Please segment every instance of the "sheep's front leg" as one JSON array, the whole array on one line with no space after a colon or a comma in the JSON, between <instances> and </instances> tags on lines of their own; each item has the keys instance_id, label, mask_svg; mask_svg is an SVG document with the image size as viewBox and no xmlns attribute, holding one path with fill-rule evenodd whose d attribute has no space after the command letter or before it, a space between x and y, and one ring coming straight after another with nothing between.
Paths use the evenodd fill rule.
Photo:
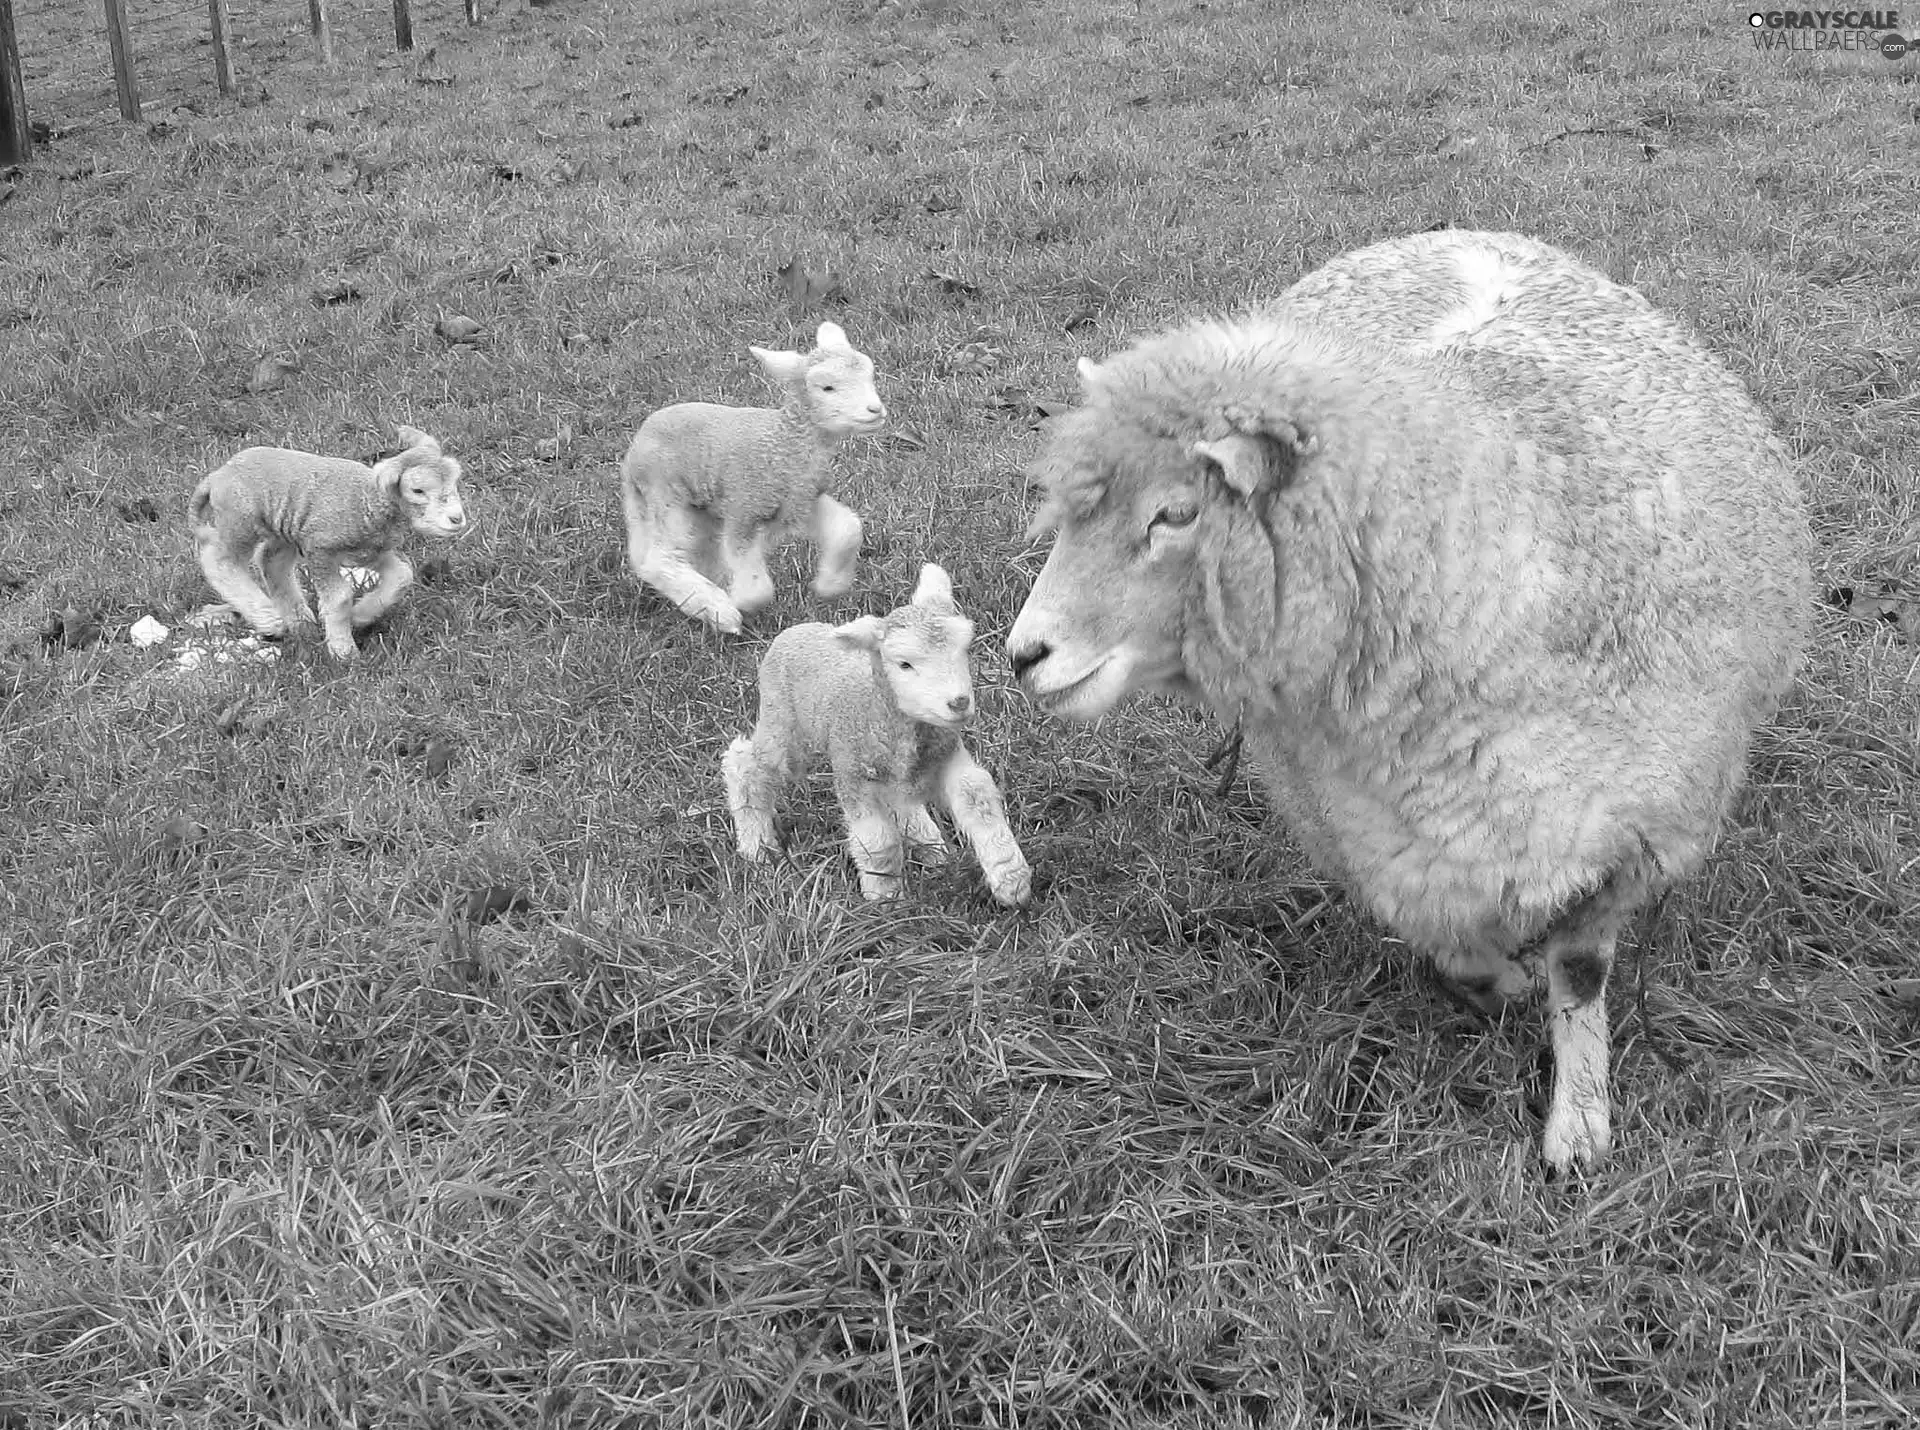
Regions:
<instances>
[{"instance_id":1,"label":"sheep's front leg","mask_svg":"<svg viewBox=\"0 0 1920 1430\"><path fill-rule=\"evenodd\" d=\"M246 560L234 554L214 526L196 527L195 534L198 559L211 587L254 631L264 636L278 636L287 630L286 617L256 579Z\"/></svg>"},{"instance_id":2,"label":"sheep's front leg","mask_svg":"<svg viewBox=\"0 0 1920 1430\"><path fill-rule=\"evenodd\" d=\"M816 548L816 572L811 588L816 596L825 599L844 595L853 585L863 537L863 525L856 513L824 493L816 497L811 518L811 539Z\"/></svg>"},{"instance_id":3,"label":"sheep's front leg","mask_svg":"<svg viewBox=\"0 0 1920 1430\"><path fill-rule=\"evenodd\" d=\"M757 730L754 737L738 737L722 756L722 775L740 854L750 862L763 862L780 852L775 822L776 803L787 777L787 761L776 751L774 739Z\"/></svg>"},{"instance_id":4,"label":"sheep's front leg","mask_svg":"<svg viewBox=\"0 0 1920 1430\"><path fill-rule=\"evenodd\" d=\"M870 900L890 899L898 894L906 856L897 817L887 792L864 783L836 780L840 801L848 825L850 854L858 871L863 896Z\"/></svg>"},{"instance_id":5,"label":"sheep's front leg","mask_svg":"<svg viewBox=\"0 0 1920 1430\"><path fill-rule=\"evenodd\" d=\"M373 568L378 578L373 587L353 602L350 621L354 627L364 627L378 620L390 609L413 579L413 569L410 563L397 552L390 549L377 556Z\"/></svg>"},{"instance_id":6,"label":"sheep's front leg","mask_svg":"<svg viewBox=\"0 0 1920 1430\"><path fill-rule=\"evenodd\" d=\"M1653 891L1653 868L1637 860L1615 872L1602 887L1563 913L1541 942L1547 977L1547 1014L1555 1067L1553 1088L1542 1139L1543 1158L1556 1172L1563 1173L1576 1161L1588 1166L1605 1156L1612 1138L1608 1084L1610 1055L1605 992L1619 931Z\"/></svg>"},{"instance_id":7,"label":"sheep's front leg","mask_svg":"<svg viewBox=\"0 0 1920 1430\"><path fill-rule=\"evenodd\" d=\"M956 749L941 774L941 797L952 812L956 825L971 844L985 874L990 892L997 901L1008 906L1024 906L1031 898L1031 871L1006 818L1003 798L994 779L963 746Z\"/></svg>"},{"instance_id":8,"label":"sheep's front leg","mask_svg":"<svg viewBox=\"0 0 1920 1430\"><path fill-rule=\"evenodd\" d=\"M263 546L260 555L260 566L266 590L289 630L314 623L314 613L301 589L297 574L300 552L290 543L269 542Z\"/></svg>"},{"instance_id":9,"label":"sheep's front leg","mask_svg":"<svg viewBox=\"0 0 1920 1430\"><path fill-rule=\"evenodd\" d=\"M728 591L737 609L744 614L764 609L774 599L774 585L768 565L769 554L779 523L770 521L756 525L724 523L721 532L721 555L728 572Z\"/></svg>"},{"instance_id":10,"label":"sheep's front leg","mask_svg":"<svg viewBox=\"0 0 1920 1430\"><path fill-rule=\"evenodd\" d=\"M901 830L914 858L928 866L942 866L948 862L949 850L944 834L925 804L910 804L901 812L900 821Z\"/></svg>"},{"instance_id":11,"label":"sheep's front leg","mask_svg":"<svg viewBox=\"0 0 1920 1430\"><path fill-rule=\"evenodd\" d=\"M327 650L338 659L353 660L358 653L353 634L352 621L354 593L351 581L344 572L331 562L319 561L310 566L324 628Z\"/></svg>"},{"instance_id":12,"label":"sheep's front leg","mask_svg":"<svg viewBox=\"0 0 1920 1430\"><path fill-rule=\"evenodd\" d=\"M696 555L711 538L701 515L682 507L664 503L654 518L637 523L629 516L629 561L636 578L695 619L730 634L741 631L741 613L732 598L692 564Z\"/></svg>"}]
</instances>

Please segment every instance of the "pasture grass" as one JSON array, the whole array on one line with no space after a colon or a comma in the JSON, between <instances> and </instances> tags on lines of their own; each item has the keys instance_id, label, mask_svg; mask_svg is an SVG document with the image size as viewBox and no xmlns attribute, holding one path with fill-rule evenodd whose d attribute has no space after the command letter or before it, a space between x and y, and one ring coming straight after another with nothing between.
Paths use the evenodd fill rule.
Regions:
<instances>
[{"instance_id":1,"label":"pasture grass","mask_svg":"<svg viewBox=\"0 0 1920 1430\"><path fill-rule=\"evenodd\" d=\"M1694 321L1789 433L1815 503L1822 588L1910 589L1915 552L1918 60L1757 53L1740 13L1639 4L1410 1L1282 10L1237 0L569 3L504 11L407 64L290 62L265 105L66 136L12 183L0 318L0 1426L1889 1427L1914 1424L1920 1389L1920 836L1915 649L1892 627L1823 616L1801 690L1759 744L1749 792L1710 872L1678 891L1614 980L1618 1151L1593 1175L1549 1184L1535 1154L1546 1072L1535 1018L1476 1023L1435 995L1400 946L1303 869L1243 772L1220 794L1201 761L1222 733L1192 711L1150 700L1089 731L1038 722L1010 690L1002 641L1041 555L1024 542L1033 400L1071 400L1074 358L1281 285L1343 248L1431 224L1523 229L1582 253ZM882 907L859 901L824 787L793 800L792 858L764 874L733 858L716 765L751 718L756 655L779 625L894 605L925 559L946 563L980 630L978 756L999 775L1038 881L1031 911L1001 912L966 859ZM746 343L801 347L824 316L875 356L902 440L857 443L840 472L872 535L856 592L822 609L789 556L776 609L739 640L693 628L626 576L611 466L644 413L675 399L762 400ZM183 532L184 497L205 470L252 442L375 453L401 420L432 430L465 464L477 535L451 547L349 670L315 648L186 677L122 637L143 613L172 624L208 597ZM837 265L845 295L796 306L775 276L795 253ZM106 637L72 649L39 633L71 607ZM433 324L454 311L485 324L479 344L448 346ZM274 354L299 369L261 394L245 381ZM986 371L954 359L971 342L1002 354Z\"/></svg>"}]
</instances>

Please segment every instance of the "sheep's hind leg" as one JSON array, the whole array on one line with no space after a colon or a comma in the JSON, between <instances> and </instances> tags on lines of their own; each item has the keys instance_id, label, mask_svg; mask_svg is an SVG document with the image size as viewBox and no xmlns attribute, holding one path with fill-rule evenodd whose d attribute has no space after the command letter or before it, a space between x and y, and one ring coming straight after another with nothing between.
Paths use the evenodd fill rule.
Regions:
<instances>
[{"instance_id":1,"label":"sheep's hind leg","mask_svg":"<svg viewBox=\"0 0 1920 1430\"><path fill-rule=\"evenodd\" d=\"M768 756L757 738L742 737L735 739L722 757L722 775L740 854L749 862L763 862L780 852L775 820L776 799L786 777L785 762Z\"/></svg>"},{"instance_id":2,"label":"sheep's hind leg","mask_svg":"<svg viewBox=\"0 0 1920 1430\"><path fill-rule=\"evenodd\" d=\"M259 562L265 588L289 630L312 624L316 618L300 586L297 574L299 551L292 544L268 542L261 548Z\"/></svg>"},{"instance_id":3,"label":"sheep's hind leg","mask_svg":"<svg viewBox=\"0 0 1920 1430\"><path fill-rule=\"evenodd\" d=\"M937 822L924 804L909 804L901 810L900 823L903 836L914 858L925 865L938 867L947 864L950 852L944 835Z\"/></svg>"},{"instance_id":4,"label":"sheep's hind leg","mask_svg":"<svg viewBox=\"0 0 1920 1430\"><path fill-rule=\"evenodd\" d=\"M328 651L338 659L353 660L358 653L353 634L352 619L354 600L353 585L344 572L328 562L319 562L310 567L316 591Z\"/></svg>"},{"instance_id":5,"label":"sheep's hind leg","mask_svg":"<svg viewBox=\"0 0 1920 1430\"><path fill-rule=\"evenodd\" d=\"M1616 870L1596 892L1583 898L1558 917L1540 944L1548 982L1547 1014L1555 1066L1554 1084L1543 1134L1542 1155L1554 1172L1563 1173L1576 1161L1588 1166L1606 1155L1611 1142L1611 1117L1608 1085L1610 1054L1605 992L1617 939L1625 925L1656 891L1657 868L1650 859L1636 859Z\"/></svg>"},{"instance_id":6,"label":"sheep's hind leg","mask_svg":"<svg viewBox=\"0 0 1920 1430\"><path fill-rule=\"evenodd\" d=\"M1031 898L1031 870L1007 821L1002 794L990 773L977 763L963 746L952 755L941 775L941 794L962 834L969 840L981 865L992 896L1005 906L1024 906Z\"/></svg>"},{"instance_id":7,"label":"sheep's hind leg","mask_svg":"<svg viewBox=\"0 0 1920 1430\"><path fill-rule=\"evenodd\" d=\"M720 538L721 554L728 573L728 591L737 609L744 614L755 612L771 604L774 597L774 585L768 566L769 553L776 531L776 523L770 522L750 527L736 526L730 523L723 525Z\"/></svg>"},{"instance_id":8,"label":"sheep's hind leg","mask_svg":"<svg viewBox=\"0 0 1920 1430\"><path fill-rule=\"evenodd\" d=\"M279 636L287 630L286 618L270 595L259 583L245 560L235 556L213 526L204 526L195 530L198 559L211 587L254 631L264 636Z\"/></svg>"},{"instance_id":9,"label":"sheep's hind leg","mask_svg":"<svg viewBox=\"0 0 1920 1430\"><path fill-rule=\"evenodd\" d=\"M811 518L811 538L816 548L816 572L811 589L818 598L829 599L845 594L853 585L863 537L863 523L854 512L831 497L821 493L816 499Z\"/></svg>"},{"instance_id":10,"label":"sheep's hind leg","mask_svg":"<svg viewBox=\"0 0 1920 1430\"><path fill-rule=\"evenodd\" d=\"M858 871L862 895L869 900L888 899L898 895L906 856L897 817L885 792L848 781L836 781L840 802L847 821L849 852Z\"/></svg>"},{"instance_id":11,"label":"sheep's hind leg","mask_svg":"<svg viewBox=\"0 0 1920 1430\"><path fill-rule=\"evenodd\" d=\"M684 507L668 506L656 520L629 522L629 562L637 579L693 618L727 633L739 633L742 624L740 611L729 595L694 566L692 558L709 538L702 524L708 519Z\"/></svg>"},{"instance_id":12,"label":"sheep's hind leg","mask_svg":"<svg viewBox=\"0 0 1920 1430\"><path fill-rule=\"evenodd\" d=\"M399 552L387 550L376 559L373 568L378 578L374 586L353 602L350 622L356 628L370 625L386 614L413 579L413 567Z\"/></svg>"}]
</instances>

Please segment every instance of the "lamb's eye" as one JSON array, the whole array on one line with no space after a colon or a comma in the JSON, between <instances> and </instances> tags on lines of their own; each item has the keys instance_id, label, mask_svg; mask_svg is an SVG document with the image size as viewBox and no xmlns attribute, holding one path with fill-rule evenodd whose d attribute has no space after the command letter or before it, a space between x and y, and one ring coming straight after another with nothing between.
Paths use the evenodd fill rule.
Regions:
<instances>
[{"instance_id":1,"label":"lamb's eye","mask_svg":"<svg viewBox=\"0 0 1920 1430\"><path fill-rule=\"evenodd\" d=\"M1198 511L1197 504L1186 500L1179 500L1170 503L1158 511L1150 524L1150 529L1154 527L1181 528L1189 526L1197 519Z\"/></svg>"},{"instance_id":2,"label":"lamb's eye","mask_svg":"<svg viewBox=\"0 0 1920 1430\"><path fill-rule=\"evenodd\" d=\"M826 392L833 392L835 389L835 385L830 383L821 384L821 391Z\"/></svg>"},{"instance_id":3,"label":"lamb's eye","mask_svg":"<svg viewBox=\"0 0 1920 1430\"><path fill-rule=\"evenodd\" d=\"M900 670L909 671L913 669L913 665L910 661L902 660L898 662Z\"/></svg>"}]
</instances>

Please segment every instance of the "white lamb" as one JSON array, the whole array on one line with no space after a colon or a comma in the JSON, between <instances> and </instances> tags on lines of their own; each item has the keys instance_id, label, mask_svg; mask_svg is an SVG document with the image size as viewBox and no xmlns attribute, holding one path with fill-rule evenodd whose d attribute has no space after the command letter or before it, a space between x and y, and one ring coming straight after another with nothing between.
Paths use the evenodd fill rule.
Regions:
<instances>
[{"instance_id":1,"label":"white lamb","mask_svg":"<svg viewBox=\"0 0 1920 1430\"><path fill-rule=\"evenodd\" d=\"M813 593L827 599L851 589L864 529L857 515L825 492L831 456L851 436L879 431L887 413L874 388L872 359L852 347L839 325L823 321L811 353L749 348L782 396L780 407L759 409L690 401L662 408L645 419L619 466L630 564L636 577L692 616L730 634L741 630L742 615L764 608L774 596L767 558L775 548L805 528L817 551Z\"/></svg>"},{"instance_id":2,"label":"white lamb","mask_svg":"<svg viewBox=\"0 0 1920 1430\"><path fill-rule=\"evenodd\" d=\"M1007 822L1002 795L990 773L975 761L959 736L975 712L968 652L974 627L954 603L950 578L940 565L925 564L910 602L882 617L869 615L839 626L806 622L776 635L760 666L760 712L753 735L734 740L721 764L741 854L759 863L779 850L773 819L778 798L791 779L824 755L830 762L864 896L879 900L897 894L907 843L927 863L944 863L948 846L926 805L935 798L949 809L959 830L972 843L993 897L1006 906L1025 905L1031 894L1031 871Z\"/></svg>"},{"instance_id":3,"label":"white lamb","mask_svg":"<svg viewBox=\"0 0 1920 1430\"><path fill-rule=\"evenodd\" d=\"M346 660L358 654L352 631L380 619L412 579L412 567L396 550L410 528L432 535L455 537L467 527L458 487L462 467L430 435L404 424L396 430L407 449L370 467L353 460L273 447L248 447L201 481L188 507L200 563L212 587L258 634L274 637L315 620L294 569L305 563L318 597L329 652ZM357 599L349 568L371 567L376 583Z\"/></svg>"},{"instance_id":4,"label":"white lamb","mask_svg":"<svg viewBox=\"0 0 1920 1430\"><path fill-rule=\"evenodd\" d=\"M1569 255L1520 235L1441 231L1385 242L1345 255L1240 320L1198 322L1081 369L1087 406L1056 424L1042 467L1055 545L1008 638L1014 669L1037 700L1066 719L1093 720L1137 689L1164 689L1203 701L1242 730L1276 806L1311 858L1479 1003L1545 988L1556 1075L1541 1148L1555 1170L1600 1158L1611 1143L1606 987L1617 938L1637 911L1706 858L1742 777L1751 736L1793 680L1809 617L1810 539L1803 499L1786 453L1738 380L1677 322Z\"/></svg>"}]
</instances>

